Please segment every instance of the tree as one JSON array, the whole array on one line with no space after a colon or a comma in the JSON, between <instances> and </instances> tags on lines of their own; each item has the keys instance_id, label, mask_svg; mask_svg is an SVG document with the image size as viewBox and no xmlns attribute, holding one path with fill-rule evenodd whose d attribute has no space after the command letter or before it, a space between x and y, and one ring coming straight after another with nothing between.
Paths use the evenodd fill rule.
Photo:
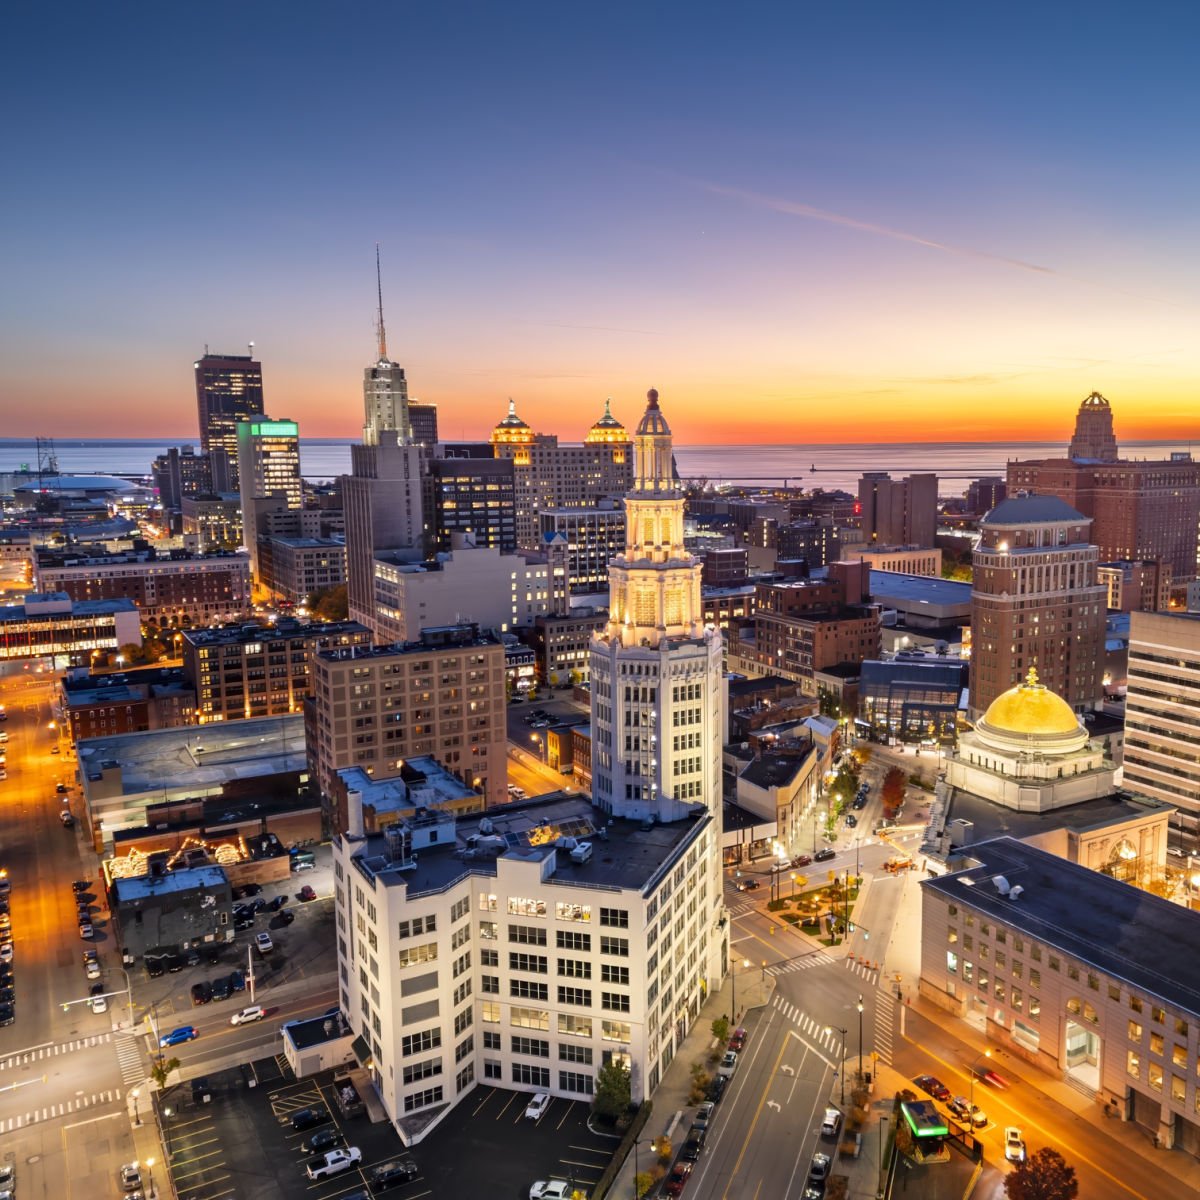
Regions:
<instances>
[{"instance_id":1,"label":"tree","mask_svg":"<svg viewBox=\"0 0 1200 1200\"><path fill-rule=\"evenodd\" d=\"M713 1020L711 1028L714 1038L723 1043L729 1038L730 1032L730 1024L727 1018L720 1017Z\"/></svg>"},{"instance_id":2,"label":"tree","mask_svg":"<svg viewBox=\"0 0 1200 1200\"><path fill-rule=\"evenodd\" d=\"M1074 1167L1068 1166L1060 1152L1046 1146L1029 1157L1009 1174L1005 1181L1005 1193L1009 1200L1075 1200L1079 1190Z\"/></svg>"},{"instance_id":3,"label":"tree","mask_svg":"<svg viewBox=\"0 0 1200 1200\"><path fill-rule=\"evenodd\" d=\"M593 1110L597 1115L613 1120L624 1114L631 1104L631 1085L629 1069L619 1061L615 1059L601 1066L596 1077Z\"/></svg>"},{"instance_id":4,"label":"tree","mask_svg":"<svg viewBox=\"0 0 1200 1200\"><path fill-rule=\"evenodd\" d=\"M181 1063L178 1058L163 1059L160 1055L151 1071L151 1077L161 1091L166 1089L167 1080L171 1073L180 1067Z\"/></svg>"},{"instance_id":5,"label":"tree","mask_svg":"<svg viewBox=\"0 0 1200 1200\"><path fill-rule=\"evenodd\" d=\"M904 797L906 781L904 772L899 767L893 766L887 770L882 782L881 789L882 803L885 817L893 817L903 801Z\"/></svg>"},{"instance_id":6,"label":"tree","mask_svg":"<svg viewBox=\"0 0 1200 1200\"><path fill-rule=\"evenodd\" d=\"M635 1177L635 1189L638 1200L642 1200L657 1182L654 1175L649 1172L644 1171L638 1173Z\"/></svg>"},{"instance_id":7,"label":"tree","mask_svg":"<svg viewBox=\"0 0 1200 1200\"><path fill-rule=\"evenodd\" d=\"M340 621L348 619L348 603L347 588L345 584L319 589L310 595L307 606L314 617L324 621Z\"/></svg>"}]
</instances>

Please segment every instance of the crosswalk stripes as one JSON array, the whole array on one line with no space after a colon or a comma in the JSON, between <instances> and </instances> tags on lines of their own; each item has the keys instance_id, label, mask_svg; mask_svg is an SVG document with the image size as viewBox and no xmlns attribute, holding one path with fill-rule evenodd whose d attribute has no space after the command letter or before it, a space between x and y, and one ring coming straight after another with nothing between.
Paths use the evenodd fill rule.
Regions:
<instances>
[{"instance_id":1,"label":"crosswalk stripes","mask_svg":"<svg viewBox=\"0 0 1200 1200\"><path fill-rule=\"evenodd\" d=\"M111 1089L86 1096L78 1097L72 1100L29 1110L23 1114L0 1121L0 1132L7 1133L83 1110L99 1104L107 1104L121 1100L123 1094L120 1089Z\"/></svg>"},{"instance_id":2,"label":"crosswalk stripes","mask_svg":"<svg viewBox=\"0 0 1200 1200\"><path fill-rule=\"evenodd\" d=\"M878 967L869 966L858 960L853 961L847 958L843 960L844 965L850 970L861 977L869 983L874 984L878 983L880 975Z\"/></svg>"},{"instance_id":3,"label":"crosswalk stripes","mask_svg":"<svg viewBox=\"0 0 1200 1200\"><path fill-rule=\"evenodd\" d=\"M730 906L728 910L731 916L735 918L750 914L757 911L757 906L752 902L744 902L734 906Z\"/></svg>"},{"instance_id":4,"label":"crosswalk stripes","mask_svg":"<svg viewBox=\"0 0 1200 1200\"><path fill-rule=\"evenodd\" d=\"M773 999L773 1006L779 1010L783 1016L794 1024L813 1042L831 1053L841 1048L840 1033L818 1022L794 1004L776 995Z\"/></svg>"},{"instance_id":5,"label":"crosswalk stripes","mask_svg":"<svg viewBox=\"0 0 1200 1200\"><path fill-rule=\"evenodd\" d=\"M140 1038L131 1033L125 1032L116 1036L116 1050L123 1083L127 1087L140 1083L145 1079L147 1073Z\"/></svg>"},{"instance_id":6,"label":"crosswalk stripes","mask_svg":"<svg viewBox=\"0 0 1200 1200\"><path fill-rule=\"evenodd\" d=\"M767 974L777 977L831 963L835 961L833 958L821 951L813 953L767 967Z\"/></svg>"},{"instance_id":7,"label":"crosswalk stripes","mask_svg":"<svg viewBox=\"0 0 1200 1200\"><path fill-rule=\"evenodd\" d=\"M882 990L877 993L875 1012L875 1049L881 1061L890 1066L893 1061L896 1009L896 999L890 991Z\"/></svg>"},{"instance_id":8,"label":"crosswalk stripes","mask_svg":"<svg viewBox=\"0 0 1200 1200\"><path fill-rule=\"evenodd\" d=\"M104 1033L92 1035L66 1042L44 1045L0 1059L0 1070L13 1068L106 1043L113 1039L113 1034L111 1030Z\"/></svg>"}]
</instances>

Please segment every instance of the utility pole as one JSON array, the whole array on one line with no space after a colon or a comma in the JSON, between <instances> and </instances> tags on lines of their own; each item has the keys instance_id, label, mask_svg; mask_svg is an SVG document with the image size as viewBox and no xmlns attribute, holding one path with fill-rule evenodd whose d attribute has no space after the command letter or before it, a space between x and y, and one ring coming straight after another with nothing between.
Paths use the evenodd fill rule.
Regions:
<instances>
[{"instance_id":1,"label":"utility pole","mask_svg":"<svg viewBox=\"0 0 1200 1200\"><path fill-rule=\"evenodd\" d=\"M248 967L247 974L249 993L251 1004L255 1004L255 980L252 947L249 943L247 946L247 961Z\"/></svg>"}]
</instances>

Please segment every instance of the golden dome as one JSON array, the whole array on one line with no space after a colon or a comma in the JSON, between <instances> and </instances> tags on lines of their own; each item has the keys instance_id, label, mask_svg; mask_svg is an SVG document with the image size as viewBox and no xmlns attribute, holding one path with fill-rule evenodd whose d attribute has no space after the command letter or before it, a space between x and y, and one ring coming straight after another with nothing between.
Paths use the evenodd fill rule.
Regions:
<instances>
[{"instance_id":1,"label":"golden dome","mask_svg":"<svg viewBox=\"0 0 1200 1200\"><path fill-rule=\"evenodd\" d=\"M1031 668L1025 681L1004 692L991 703L980 724L997 733L1025 737L1057 737L1076 734L1082 730L1079 718L1066 702L1038 681L1036 670Z\"/></svg>"}]
</instances>

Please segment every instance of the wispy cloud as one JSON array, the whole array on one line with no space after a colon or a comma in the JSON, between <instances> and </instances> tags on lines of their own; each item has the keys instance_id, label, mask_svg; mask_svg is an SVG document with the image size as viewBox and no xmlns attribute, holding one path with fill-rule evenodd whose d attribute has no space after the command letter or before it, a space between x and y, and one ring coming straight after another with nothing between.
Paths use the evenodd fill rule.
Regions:
<instances>
[{"instance_id":1,"label":"wispy cloud","mask_svg":"<svg viewBox=\"0 0 1200 1200\"><path fill-rule=\"evenodd\" d=\"M613 327L539 320L527 318L513 318L517 323L538 325L547 327L629 333L651 336L661 336L659 331L654 331L621 327Z\"/></svg>"},{"instance_id":2,"label":"wispy cloud","mask_svg":"<svg viewBox=\"0 0 1200 1200\"><path fill-rule=\"evenodd\" d=\"M996 262L1038 274L1053 275L1058 273L1051 267L971 248L951 244L789 200L711 182L697 181L703 188L711 193L737 199L754 206L790 215L835 225L865 233L911 244L958 256Z\"/></svg>"}]
</instances>

